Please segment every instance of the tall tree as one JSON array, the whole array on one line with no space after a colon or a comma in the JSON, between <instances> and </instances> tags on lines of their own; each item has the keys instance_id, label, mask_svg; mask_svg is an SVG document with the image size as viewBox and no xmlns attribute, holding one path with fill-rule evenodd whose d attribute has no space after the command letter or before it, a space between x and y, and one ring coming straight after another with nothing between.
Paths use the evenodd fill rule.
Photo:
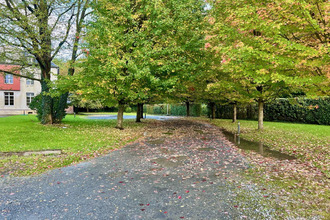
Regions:
<instances>
[{"instance_id":1,"label":"tall tree","mask_svg":"<svg viewBox=\"0 0 330 220\"><path fill-rule=\"evenodd\" d=\"M4 0L0 0L0 41L4 48L2 55L5 59L18 64L22 68L27 68L35 65L34 61L35 59L40 69L41 75L39 80L42 88L42 108L40 117L42 124L51 124L58 119L61 120L64 114L54 111L54 99L49 95L50 89L49 82L51 79L51 69L52 61L58 54L64 44L68 42L74 21L77 21L75 31L79 34L82 26L81 22L85 17L88 0L71 1L63 0L53 1L55 0L26 0L22 1ZM31 78L31 75L21 74L21 77ZM75 45L78 43L75 39L73 50L75 52ZM16 55L24 53L24 56ZM61 115L57 117L57 113Z\"/></svg>"},{"instance_id":2,"label":"tall tree","mask_svg":"<svg viewBox=\"0 0 330 220\"><path fill-rule=\"evenodd\" d=\"M107 105L119 105L117 128L123 129L122 118L124 106L130 103L139 103L145 100L149 100L158 93L163 94L174 92L179 80L187 70L195 68L197 59L194 54L198 54L203 45L200 26L204 18L203 11L203 1L195 0L185 0L181 1L175 0L162 1L158 0L141 1L129 0L120 0L111 2L104 0L100 0L94 4L96 15L93 22L89 25L87 41L87 46L90 52L86 63L84 73L80 75L81 91L84 95L92 97L96 95L104 100Z\"/></svg>"},{"instance_id":3,"label":"tall tree","mask_svg":"<svg viewBox=\"0 0 330 220\"><path fill-rule=\"evenodd\" d=\"M225 1L213 1L213 29L211 33L213 36L210 42L221 65L222 70L231 74L232 79L244 79L250 86L250 94L258 101L259 109L259 119L258 128L263 129L263 103L284 93L288 93L292 88L301 88L306 92L323 94L327 91L325 85L330 84L327 76L329 69L329 33L327 11L326 1L316 0L305 0L294 2L289 0L279 1L261 1L251 0L245 1L241 0Z\"/></svg>"},{"instance_id":4,"label":"tall tree","mask_svg":"<svg viewBox=\"0 0 330 220\"><path fill-rule=\"evenodd\" d=\"M93 12L90 7L90 0L77 0L75 9L75 19L73 27L74 31L74 38L70 49L71 55L69 62L69 67L67 72L67 76L74 76L76 69L76 62L79 56L83 54L81 50L80 43L81 39L83 36L84 26L88 16ZM62 91L57 100L58 104L55 112L54 111L56 122L60 122L64 118L66 114L66 110L69 93L69 91ZM98 104L95 106L100 106L99 101L95 101ZM94 103L94 101L91 102L90 103ZM85 103L89 103L88 101Z\"/></svg>"}]
</instances>

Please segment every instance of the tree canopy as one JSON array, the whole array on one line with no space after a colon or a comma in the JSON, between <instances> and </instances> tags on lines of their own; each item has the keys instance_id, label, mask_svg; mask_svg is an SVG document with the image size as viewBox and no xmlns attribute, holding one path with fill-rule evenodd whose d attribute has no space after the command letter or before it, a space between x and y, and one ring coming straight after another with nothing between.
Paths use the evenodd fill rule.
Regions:
<instances>
[{"instance_id":1,"label":"tree canopy","mask_svg":"<svg viewBox=\"0 0 330 220\"><path fill-rule=\"evenodd\" d=\"M209 19L213 26L209 33L210 37L209 42L212 51L221 71L228 73L232 81L242 80L249 89L249 94L259 102L259 128L262 129L262 118L263 102L296 90L302 90L307 93L325 95L329 84L329 31L328 24L329 20L326 11L329 6L326 1L310 0L293 2L289 0L281 1L261 1L251 0L245 1L241 0L225 1L212 1L212 13Z\"/></svg>"},{"instance_id":2,"label":"tree canopy","mask_svg":"<svg viewBox=\"0 0 330 220\"><path fill-rule=\"evenodd\" d=\"M70 47L72 33L75 32L76 38L73 43L72 51L72 58L77 59L77 53L76 55L78 41L83 21L88 12L86 12L89 0L81 0L75 1L59 0L55 1L51 0L43 0L39 1L33 0L18 1L8 0L0 0L0 28L1 58L7 62L19 65L21 69L39 66L40 72L40 76L39 80L42 88L42 99L41 108L38 112L41 114L39 118L43 124L50 124L57 121L60 122L64 115L64 109L65 105L59 105L63 107L55 110L53 106L58 106L55 99L49 95L50 89L49 82L51 79L51 69L52 61L59 53L66 43ZM31 74L26 74L27 71L21 71L20 77L35 79L37 78Z\"/></svg>"},{"instance_id":3,"label":"tree canopy","mask_svg":"<svg viewBox=\"0 0 330 220\"><path fill-rule=\"evenodd\" d=\"M110 2L101 0L94 4L95 15L94 20L88 25L87 46L89 54L83 65L85 69L79 76L80 87L78 92L90 97L101 98L106 105L118 104L119 110L117 127L122 128L122 111L125 104L138 102L149 99L155 96L162 96L176 91L176 87L180 86L180 80L196 72L200 65L204 44L204 16L203 1L188 0L180 1L176 0L162 1L155 0L147 1L130 1L122 0Z\"/></svg>"}]
</instances>

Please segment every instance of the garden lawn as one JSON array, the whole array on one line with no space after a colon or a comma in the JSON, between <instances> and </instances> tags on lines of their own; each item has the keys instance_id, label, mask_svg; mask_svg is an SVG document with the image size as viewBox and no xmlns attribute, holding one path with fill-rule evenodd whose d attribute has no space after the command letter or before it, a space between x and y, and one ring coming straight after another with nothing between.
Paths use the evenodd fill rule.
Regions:
<instances>
[{"instance_id":1,"label":"garden lawn","mask_svg":"<svg viewBox=\"0 0 330 220\"><path fill-rule=\"evenodd\" d=\"M142 123L135 123L134 120L124 120L124 127L127 128L123 131L114 128L117 120L91 120L80 117L74 117L71 115L66 116L62 124L56 125L41 125L33 114L24 116L13 116L0 118L0 152L9 152L32 151L55 149L61 149L63 154L59 156L40 156L22 157L14 156L1 158L0 165L0 174L6 174L10 173L23 175L44 172L45 170L63 166L102 154L106 153L142 136L142 127L146 125Z\"/></svg>"},{"instance_id":2,"label":"garden lawn","mask_svg":"<svg viewBox=\"0 0 330 220\"><path fill-rule=\"evenodd\" d=\"M260 141L274 149L287 153L296 157L303 162L309 163L313 166L317 167L322 172L330 179L330 126L322 125L300 124L273 122L264 122L264 128L261 132L257 130L257 121L252 121L240 120L241 133L240 137L253 141ZM233 132L237 132L237 123L232 123L231 120L221 119L212 120L212 123L228 131Z\"/></svg>"},{"instance_id":3,"label":"garden lawn","mask_svg":"<svg viewBox=\"0 0 330 220\"><path fill-rule=\"evenodd\" d=\"M239 150L250 159L252 167L247 173L252 183L269 190L265 197L269 197L273 198L268 206L273 207L278 204L285 209L287 213L296 218L315 219L330 219L330 205L329 201L330 195L330 126L272 122L264 122L264 131L259 131L256 129L258 125L258 121L250 121L240 120L241 132L240 136L245 139L253 141L260 141L269 146L271 149L280 151L295 156L297 160L279 160L275 158L270 158L264 157L254 152L248 152ZM231 120L216 119L211 121L213 124L228 131L237 132L237 123L232 123ZM249 196L245 198L249 201Z\"/></svg>"}]
</instances>

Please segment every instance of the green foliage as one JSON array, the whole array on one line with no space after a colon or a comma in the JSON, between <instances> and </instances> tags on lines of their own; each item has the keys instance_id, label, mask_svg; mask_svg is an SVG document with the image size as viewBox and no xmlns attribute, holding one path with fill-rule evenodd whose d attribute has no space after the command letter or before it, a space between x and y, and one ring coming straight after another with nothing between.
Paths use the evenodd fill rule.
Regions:
<instances>
[{"instance_id":1,"label":"green foliage","mask_svg":"<svg viewBox=\"0 0 330 220\"><path fill-rule=\"evenodd\" d=\"M215 76L209 86L216 89L215 93L225 96L223 100L248 102L252 99L257 100L262 111L262 104L268 101L296 91L302 92L311 96L320 95L320 96L329 95L329 66L330 60L329 51L329 20L327 16L329 5L326 1L315 0L291 1L293 0L273 1L245 0L225 0L217 1L209 1L212 6L209 22L213 25L209 32L207 50L214 55L213 71ZM258 128L262 129L262 112L260 112Z\"/></svg>"},{"instance_id":2,"label":"green foliage","mask_svg":"<svg viewBox=\"0 0 330 220\"><path fill-rule=\"evenodd\" d=\"M128 113L132 113L133 111L133 109L132 108L128 106L128 107L125 108L125 112Z\"/></svg>"},{"instance_id":3,"label":"green foliage","mask_svg":"<svg viewBox=\"0 0 330 220\"><path fill-rule=\"evenodd\" d=\"M70 97L71 104L77 107L89 109L100 109L104 107L101 101L96 99L92 100L87 99L81 96L82 95L75 94L71 94Z\"/></svg>"},{"instance_id":4,"label":"green foliage","mask_svg":"<svg viewBox=\"0 0 330 220\"><path fill-rule=\"evenodd\" d=\"M329 50L327 28L329 21L325 16L329 8L325 1L318 1L305 0L294 3L290 0L278 1L269 1L263 2L255 0L238 0L232 1L225 0L221 1L214 1L211 21L214 27L210 33L210 48L217 52L215 56L221 64L219 69L230 74L233 79L242 79L255 87L262 86L264 90L250 90L254 97L259 97L266 99L295 86L306 91L310 91L311 87L313 92L319 91L320 95L326 91L325 87L329 81L327 78L329 58Z\"/></svg>"},{"instance_id":5,"label":"green foliage","mask_svg":"<svg viewBox=\"0 0 330 220\"><path fill-rule=\"evenodd\" d=\"M164 114L164 111L161 111L164 109L162 107L164 106L154 106L153 110L153 114Z\"/></svg>"},{"instance_id":6,"label":"green foliage","mask_svg":"<svg viewBox=\"0 0 330 220\"><path fill-rule=\"evenodd\" d=\"M264 110L265 116L265 121L282 121L298 123L316 124L325 125L330 125L330 97L320 97L315 99L302 98L288 99L280 98L282 99L277 99L269 103L265 104ZM256 105L239 105L237 109L237 119L250 119L255 120L257 119L258 109ZM217 105L216 116L218 118L228 119L232 118L233 112L233 105Z\"/></svg>"},{"instance_id":7,"label":"green foliage","mask_svg":"<svg viewBox=\"0 0 330 220\"><path fill-rule=\"evenodd\" d=\"M31 102L29 106L30 109L38 111L37 112L37 117L40 122L41 120L43 110L42 105L42 95L40 94L36 96L35 96Z\"/></svg>"},{"instance_id":8,"label":"green foliage","mask_svg":"<svg viewBox=\"0 0 330 220\"><path fill-rule=\"evenodd\" d=\"M186 105L184 104L172 104L171 107L171 115L176 116L185 116L187 115L186 110ZM193 117L194 115L192 110L192 106L190 106L191 111L190 113Z\"/></svg>"},{"instance_id":9,"label":"green foliage","mask_svg":"<svg viewBox=\"0 0 330 220\"><path fill-rule=\"evenodd\" d=\"M180 0L159 1L155 0L145 1L128 1L124 0L114 1L96 1L93 7L95 16L88 26L88 31L86 39L87 43L86 48L89 52L87 59L83 64L84 69L82 73L74 79L79 94L88 99L101 99L104 104L110 106L120 103L131 104L142 103L162 99L165 92L168 95L176 91L182 81L199 67L202 56L201 55L204 44L204 34L203 30L204 22L204 2L200 0Z\"/></svg>"},{"instance_id":10,"label":"green foliage","mask_svg":"<svg viewBox=\"0 0 330 220\"><path fill-rule=\"evenodd\" d=\"M146 105L146 113L149 114L166 115L167 113L167 104L158 104L156 105ZM169 107L169 115L176 116L186 116L186 105L184 104L170 104ZM203 112L202 109L205 111L206 111L206 106L202 107L202 104L190 104L190 110L191 116L197 117L201 116Z\"/></svg>"},{"instance_id":11,"label":"green foliage","mask_svg":"<svg viewBox=\"0 0 330 220\"><path fill-rule=\"evenodd\" d=\"M65 94L62 99L54 100L49 95L49 89L46 84L52 79L51 72L52 61L58 54L65 42L67 41L72 30L73 23L76 21L76 34L80 32L84 15L81 14L86 12L89 0L85 0L69 1L65 0L51 1L11 1L1 2L0 7L0 25L1 33L0 37L1 53L0 57L5 57L6 61L19 65L21 69L19 73L20 77L40 80L42 87L43 97L41 103L38 107L43 109L37 112L41 114L39 118L42 124L50 124L60 122L65 115L64 109L66 105ZM38 65L40 72L40 76L33 76ZM77 47L78 40L74 40L74 47ZM77 54L73 54L74 60L77 58Z\"/></svg>"},{"instance_id":12,"label":"green foliage","mask_svg":"<svg viewBox=\"0 0 330 220\"><path fill-rule=\"evenodd\" d=\"M167 113L167 104L157 104L153 105L144 105L144 112L148 114L149 114L166 115ZM169 110L170 112L170 107L172 106L169 106Z\"/></svg>"},{"instance_id":13,"label":"green foliage","mask_svg":"<svg viewBox=\"0 0 330 220\"><path fill-rule=\"evenodd\" d=\"M204 104L202 104L201 107L201 116L208 116L212 113L209 111L208 105Z\"/></svg>"},{"instance_id":14,"label":"green foliage","mask_svg":"<svg viewBox=\"0 0 330 220\"><path fill-rule=\"evenodd\" d=\"M296 99L278 99L271 103L265 105L265 120L270 121L283 121L303 123L313 124L317 124L330 125L330 97L323 97L325 98L309 99L304 98Z\"/></svg>"},{"instance_id":15,"label":"green foliage","mask_svg":"<svg viewBox=\"0 0 330 220\"><path fill-rule=\"evenodd\" d=\"M258 107L256 104L252 104L250 105L238 105L237 108L237 119L248 119L257 120L258 111ZM228 119L232 119L233 117L233 105L223 104L224 105L219 104L217 105L216 106L216 118Z\"/></svg>"},{"instance_id":16,"label":"green foliage","mask_svg":"<svg viewBox=\"0 0 330 220\"><path fill-rule=\"evenodd\" d=\"M67 98L66 94L64 94L58 97L42 96L44 95L40 94L36 96L35 96L29 106L32 110L36 110L37 112L37 116L38 120L42 122L42 124L46 124L44 123L43 122L43 117L45 109L43 103L46 101L50 103L51 103L51 110L52 122L55 123L61 123L62 119L66 116L66 112L65 110L68 106L67 102ZM45 97L47 98L45 101ZM64 98L62 97L65 96Z\"/></svg>"}]
</instances>

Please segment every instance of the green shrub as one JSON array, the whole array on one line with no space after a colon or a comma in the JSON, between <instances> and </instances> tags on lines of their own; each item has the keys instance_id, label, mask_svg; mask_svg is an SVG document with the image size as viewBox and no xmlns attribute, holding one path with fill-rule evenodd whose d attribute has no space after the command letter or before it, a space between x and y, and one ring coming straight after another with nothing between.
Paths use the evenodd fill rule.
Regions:
<instances>
[{"instance_id":1,"label":"green shrub","mask_svg":"<svg viewBox=\"0 0 330 220\"><path fill-rule=\"evenodd\" d=\"M202 108L201 104L192 104L191 107L191 111L190 109L191 113L191 116L197 117L201 116L202 112Z\"/></svg>"},{"instance_id":2,"label":"green shrub","mask_svg":"<svg viewBox=\"0 0 330 220\"><path fill-rule=\"evenodd\" d=\"M153 114L162 115L166 115L167 113L167 104L158 104L154 105L145 105L145 109L147 112L147 114ZM184 104L172 104L170 105L169 106L169 114L175 116L186 116L186 105ZM193 116L197 116L197 117L202 115L202 105L200 104L191 104L190 107L190 115ZM205 104L205 107L203 108L207 109Z\"/></svg>"},{"instance_id":3,"label":"green shrub","mask_svg":"<svg viewBox=\"0 0 330 220\"><path fill-rule=\"evenodd\" d=\"M126 113L130 113L133 112L131 107L127 106L129 107L126 107L125 111Z\"/></svg>"},{"instance_id":4,"label":"green shrub","mask_svg":"<svg viewBox=\"0 0 330 220\"><path fill-rule=\"evenodd\" d=\"M294 99L278 99L270 103L265 105L265 120L270 121L284 121L304 123L313 124L317 124L330 125L330 97L319 97L321 98L311 99L304 98Z\"/></svg>"},{"instance_id":5,"label":"green shrub","mask_svg":"<svg viewBox=\"0 0 330 220\"><path fill-rule=\"evenodd\" d=\"M184 104L172 104L171 107L171 115L176 116L185 116L186 114L186 105Z\"/></svg>"},{"instance_id":6,"label":"green shrub","mask_svg":"<svg viewBox=\"0 0 330 220\"><path fill-rule=\"evenodd\" d=\"M205 104L201 104L201 115L203 116L207 116L211 114L211 111L209 111L208 105Z\"/></svg>"},{"instance_id":7,"label":"green shrub","mask_svg":"<svg viewBox=\"0 0 330 220\"><path fill-rule=\"evenodd\" d=\"M278 121L300 123L317 124L330 125L330 97L321 97L316 99L298 98L285 99L283 98L277 99L272 102L265 104L264 109L264 121ZM242 105L237 107L237 119L249 119L256 120L258 116L258 107L256 103L252 105ZM216 105L216 117L224 119L231 119L233 114L233 105Z\"/></svg>"},{"instance_id":8,"label":"green shrub","mask_svg":"<svg viewBox=\"0 0 330 220\"><path fill-rule=\"evenodd\" d=\"M153 109L153 114L162 114L161 107L162 106L154 106Z\"/></svg>"}]
</instances>

